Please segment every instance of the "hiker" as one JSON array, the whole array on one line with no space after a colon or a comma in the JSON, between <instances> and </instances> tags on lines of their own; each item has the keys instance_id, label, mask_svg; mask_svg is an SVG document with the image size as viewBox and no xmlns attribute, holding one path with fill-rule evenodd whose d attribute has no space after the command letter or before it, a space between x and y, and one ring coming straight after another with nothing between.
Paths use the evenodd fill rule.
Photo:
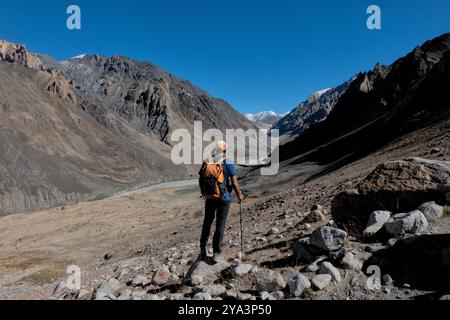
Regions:
<instances>
[{"instance_id":1,"label":"hiker","mask_svg":"<svg viewBox=\"0 0 450 320\"><path fill-rule=\"evenodd\" d=\"M227 149L229 145L224 141L219 141L216 145L212 156L204 162L199 173L200 177L200 186L202 194L206 198L205 207L205 214L201 237L200 241L201 257L206 259L207 253L206 248L212 224L216 218L216 228L213 240L214 262L223 262L223 258L221 249L227 218L229 212L231 200L231 192L234 188L240 204L243 199L243 195L240 189L237 177L237 171L236 167L232 161L226 158Z\"/></svg>"}]
</instances>

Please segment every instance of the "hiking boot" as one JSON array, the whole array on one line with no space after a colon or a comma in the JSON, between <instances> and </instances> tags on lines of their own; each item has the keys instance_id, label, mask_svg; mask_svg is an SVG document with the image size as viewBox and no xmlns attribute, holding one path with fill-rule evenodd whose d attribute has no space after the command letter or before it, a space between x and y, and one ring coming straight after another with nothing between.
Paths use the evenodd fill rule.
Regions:
<instances>
[{"instance_id":1,"label":"hiking boot","mask_svg":"<svg viewBox=\"0 0 450 320\"><path fill-rule=\"evenodd\" d=\"M203 248L200 250L200 257L202 258L206 258L207 256L207 250Z\"/></svg>"},{"instance_id":2,"label":"hiking boot","mask_svg":"<svg viewBox=\"0 0 450 320\"><path fill-rule=\"evenodd\" d=\"M214 253L213 260L216 263L222 263L226 262L224 257L222 253Z\"/></svg>"}]
</instances>

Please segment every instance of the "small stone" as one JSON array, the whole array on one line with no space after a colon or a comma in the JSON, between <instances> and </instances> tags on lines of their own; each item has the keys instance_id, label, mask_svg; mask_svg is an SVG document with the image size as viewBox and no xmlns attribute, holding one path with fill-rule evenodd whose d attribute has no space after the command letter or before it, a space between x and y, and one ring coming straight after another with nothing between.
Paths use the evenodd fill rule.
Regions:
<instances>
[{"instance_id":1,"label":"small stone","mask_svg":"<svg viewBox=\"0 0 450 320\"><path fill-rule=\"evenodd\" d=\"M333 266L330 262L323 262L321 265L319 272L319 274L329 274L336 283L340 283L342 280L342 278L339 270Z\"/></svg>"},{"instance_id":2,"label":"small stone","mask_svg":"<svg viewBox=\"0 0 450 320\"><path fill-rule=\"evenodd\" d=\"M317 210L322 211L324 209L322 205L318 204L314 204L311 208L310 211L315 211Z\"/></svg>"},{"instance_id":3,"label":"small stone","mask_svg":"<svg viewBox=\"0 0 450 320\"><path fill-rule=\"evenodd\" d=\"M315 276L314 276L311 281L311 283L314 289L318 290L322 290L328 286L332 279L332 276L328 274L320 274Z\"/></svg>"},{"instance_id":4,"label":"small stone","mask_svg":"<svg viewBox=\"0 0 450 320\"><path fill-rule=\"evenodd\" d=\"M174 301L178 301L185 300L185 298L183 294L181 293L175 293L170 296L170 300Z\"/></svg>"},{"instance_id":5,"label":"small stone","mask_svg":"<svg viewBox=\"0 0 450 320\"><path fill-rule=\"evenodd\" d=\"M254 297L250 294L246 293L242 293L240 291L237 295L237 299L240 300L246 301L249 300L253 300Z\"/></svg>"},{"instance_id":6,"label":"small stone","mask_svg":"<svg viewBox=\"0 0 450 320\"><path fill-rule=\"evenodd\" d=\"M278 228L274 227L275 228L271 228L269 232L269 234L274 235L278 234L280 231Z\"/></svg>"},{"instance_id":7,"label":"small stone","mask_svg":"<svg viewBox=\"0 0 450 320\"><path fill-rule=\"evenodd\" d=\"M171 276L171 275L170 271L166 268L162 267L164 268L158 268L153 277L153 281L156 285L161 286L166 285L169 280Z\"/></svg>"},{"instance_id":8,"label":"small stone","mask_svg":"<svg viewBox=\"0 0 450 320\"><path fill-rule=\"evenodd\" d=\"M146 277L147 276L142 275L138 275L133 279L132 284L132 286L136 287L138 286L145 287L151 284L151 280Z\"/></svg>"},{"instance_id":9,"label":"small stone","mask_svg":"<svg viewBox=\"0 0 450 320\"><path fill-rule=\"evenodd\" d=\"M313 211L312 211L304 218L303 223L313 223L322 222L326 219L324 215L321 211L317 210Z\"/></svg>"},{"instance_id":10,"label":"small stone","mask_svg":"<svg viewBox=\"0 0 450 320\"><path fill-rule=\"evenodd\" d=\"M143 300L152 301L160 301L164 300L164 298L159 296L155 294L148 294L144 295L141 299Z\"/></svg>"},{"instance_id":11,"label":"small stone","mask_svg":"<svg viewBox=\"0 0 450 320\"><path fill-rule=\"evenodd\" d=\"M353 270L358 271L362 269L362 263L356 259L352 253L348 252L344 255L344 256L340 262L343 268Z\"/></svg>"},{"instance_id":12,"label":"small stone","mask_svg":"<svg viewBox=\"0 0 450 320\"><path fill-rule=\"evenodd\" d=\"M100 298L108 297L110 295L116 295L123 287L123 286L118 280L113 278L110 278L100 284L95 290L94 295L94 299L96 300Z\"/></svg>"},{"instance_id":13,"label":"small stone","mask_svg":"<svg viewBox=\"0 0 450 320\"><path fill-rule=\"evenodd\" d=\"M212 298L210 294L206 292L200 292L196 294L195 294L193 298L193 300L212 300Z\"/></svg>"},{"instance_id":14,"label":"small stone","mask_svg":"<svg viewBox=\"0 0 450 320\"><path fill-rule=\"evenodd\" d=\"M233 273L234 275L239 277L249 273L252 270L253 266L254 265L248 264L240 264L233 269Z\"/></svg>"},{"instance_id":15,"label":"small stone","mask_svg":"<svg viewBox=\"0 0 450 320\"><path fill-rule=\"evenodd\" d=\"M275 298L270 294L266 291L264 291L260 293L260 296L261 300L265 301L268 300L275 300Z\"/></svg>"},{"instance_id":16,"label":"small stone","mask_svg":"<svg viewBox=\"0 0 450 320\"><path fill-rule=\"evenodd\" d=\"M306 267L306 271L309 272L316 272L320 269L319 265L322 261L326 259L326 257L321 257Z\"/></svg>"},{"instance_id":17,"label":"small stone","mask_svg":"<svg viewBox=\"0 0 450 320\"><path fill-rule=\"evenodd\" d=\"M56 285L56 286L53 292L53 296L56 297L60 297L62 294L67 292L68 290L66 283L67 282L61 281Z\"/></svg>"},{"instance_id":18,"label":"small stone","mask_svg":"<svg viewBox=\"0 0 450 320\"><path fill-rule=\"evenodd\" d=\"M209 285L211 286L203 287L204 291L213 297L215 297L223 295L228 290L222 285Z\"/></svg>"},{"instance_id":19,"label":"small stone","mask_svg":"<svg viewBox=\"0 0 450 320\"><path fill-rule=\"evenodd\" d=\"M104 255L104 260L108 261L108 260L112 259L113 255L109 253L108 253Z\"/></svg>"},{"instance_id":20,"label":"small stone","mask_svg":"<svg viewBox=\"0 0 450 320\"><path fill-rule=\"evenodd\" d=\"M283 278L279 272L267 269L263 269L258 271L255 275L256 286L258 291L276 291L284 289L287 286Z\"/></svg>"},{"instance_id":21,"label":"small stone","mask_svg":"<svg viewBox=\"0 0 450 320\"><path fill-rule=\"evenodd\" d=\"M393 285L393 281L392 277L388 274L384 274L386 275L383 275L382 279L384 284L388 286L392 286Z\"/></svg>"},{"instance_id":22,"label":"small stone","mask_svg":"<svg viewBox=\"0 0 450 320\"><path fill-rule=\"evenodd\" d=\"M225 294L225 296L229 298L233 298L237 299L238 294L233 290L227 290Z\"/></svg>"},{"instance_id":23,"label":"small stone","mask_svg":"<svg viewBox=\"0 0 450 320\"><path fill-rule=\"evenodd\" d=\"M302 295L305 289L307 289L311 287L311 283L307 277L301 274L297 274L289 280L288 284L289 290L292 296L298 297Z\"/></svg>"}]
</instances>

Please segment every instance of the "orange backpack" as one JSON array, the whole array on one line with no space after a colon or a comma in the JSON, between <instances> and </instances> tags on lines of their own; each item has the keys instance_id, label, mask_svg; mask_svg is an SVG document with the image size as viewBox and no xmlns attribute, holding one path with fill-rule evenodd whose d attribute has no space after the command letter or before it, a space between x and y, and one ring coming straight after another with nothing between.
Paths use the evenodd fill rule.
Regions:
<instances>
[{"instance_id":1,"label":"orange backpack","mask_svg":"<svg viewBox=\"0 0 450 320\"><path fill-rule=\"evenodd\" d=\"M208 199L220 199L228 192L227 187L227 182L225 178L223 162L226 160L222 159L217 162L212 161L212 159L208 159L210 160L204 162L199 172L199 183L202 195Z\"/></svg>"}]
</instances>

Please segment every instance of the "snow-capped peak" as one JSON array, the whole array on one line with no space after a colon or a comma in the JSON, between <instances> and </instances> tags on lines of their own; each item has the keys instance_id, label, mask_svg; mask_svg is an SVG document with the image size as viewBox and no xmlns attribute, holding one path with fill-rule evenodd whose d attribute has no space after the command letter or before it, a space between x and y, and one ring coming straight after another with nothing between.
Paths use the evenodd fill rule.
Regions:
<instances>
[{"instance_id":1,"label":"snow-capped peak","mask_svg":"<svg viewBox=\"0 0 450 320\"><path fill-rule=\"evenodd\" d=\"M327 92L331 90L331 88L325 88L327 89L320 90L314 93L314 95L321 96Z\"/></svg>"},{"instance_id":2,"label":"snow-capped peak","mask_svg":"<svg viewBox=\"0 0 450 320\"><path fill-rule=\"evenodd\" d=\"M254 114L245 114L245 117L249 120L254 122L258 122L271 124L276 122L277 121L281 118L278 114L273 111L265 111Z\"/></svg>"},{"instance_id":3,"label":"snow-capped peak","mask_svg":"<svg viewBox=\"0 0 450 320\"><path fill-rule=\"evenodd\" d=\"M83 59L86 55L87 54L82 54L71 58L71 60L78 59Z\"/></svg>"}]
</instances>

